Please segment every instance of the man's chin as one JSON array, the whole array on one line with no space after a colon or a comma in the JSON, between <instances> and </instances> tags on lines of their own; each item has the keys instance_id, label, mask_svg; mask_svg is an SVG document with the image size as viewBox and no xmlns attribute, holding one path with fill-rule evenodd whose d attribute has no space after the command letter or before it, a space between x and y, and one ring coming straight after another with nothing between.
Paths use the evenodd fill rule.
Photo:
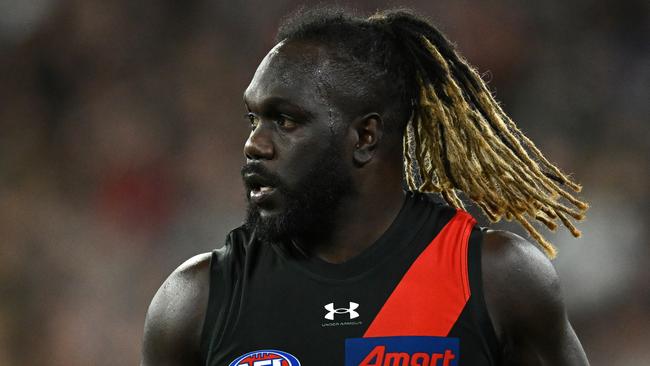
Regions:
<instances>
[{"instance_id":1,"label":"man's chin","mask_svg":"<svg viewBox=\"0 0 650 366\"><path fill-rule=\"evenodd\" d=\"M262 208L257 207L257 215L261 221L262 220L270 221L277 220L282 221L285 214L285 213L280 210L276 209Z\"/></svg>"},{"instance_id":2,"label":"man's chin","mask_svg":"<svg viewBox=\"0 0 650 366\"><path fill-rule=\"evenodd\" d=\"M263 241L279 242L284 241L290 237L290 227L286 215L276 210L269 210L256 207L249 207L245 224L251 231L255 232L255 236L259 239Z\"/></svg>"}]
</instances>

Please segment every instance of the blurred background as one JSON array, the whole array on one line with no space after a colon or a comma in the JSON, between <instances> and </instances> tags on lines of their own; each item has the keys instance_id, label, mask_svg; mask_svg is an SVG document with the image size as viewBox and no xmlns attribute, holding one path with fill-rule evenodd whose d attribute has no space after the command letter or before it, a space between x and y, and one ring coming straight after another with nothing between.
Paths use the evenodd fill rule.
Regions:
<instances>
[{"instance_id":1,"label":"blurred background","mask_svg":"<svg viewBox=\"0 0 650 366\"><path fill-rule=\"evenodd\" d=\"M220 246L227 231L242 222L244 195L239 176L243 145L248 129L241 96L262 57L272 47L275 31L281 17L302 3L298 1L132 0L0 0L0 365L133 365L138 364L144 317L150 300L166 276L188 257ZM650 72L649 3L643 0L595 1L422 1L350 1L345 3L365 12L396 5L410 6L431 17L487 79L506 110L549 157L585 185L582 196L592 204L578 241L561 231L551 236L561 252L555 264L560 273L572 320L593 365L650 365L650 277L648 232L650 132L648 128ZM523 234L518 226L505 226Z\"/></svg>"}]
</instances>

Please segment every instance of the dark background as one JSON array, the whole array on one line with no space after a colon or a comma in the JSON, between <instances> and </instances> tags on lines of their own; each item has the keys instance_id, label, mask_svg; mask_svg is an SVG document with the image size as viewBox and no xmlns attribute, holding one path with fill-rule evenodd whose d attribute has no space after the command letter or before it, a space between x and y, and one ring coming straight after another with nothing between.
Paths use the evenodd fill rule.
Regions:
<instances>
[{"instance_id":1,"label":"dark background","mask_svg":"<svg viewBox=\"0 0 650 366\"><path fill-rule=\"evenodd\" d=\"M166 276L185 259L220 245L227 231L241 222L245 202L239 174L247 128L241 96L259 61L273 44L274 33L281 17L298 5L299 1L51 0L0 0L0 365L132 365L138 362L144 316L150 299ZM484 75L505 109L548 156L585 185L582 196L593 205L581 227L585 237L574 241L564 230L551 237L561 252L555 264L561 274L571 318L593 365L650 365L650 272L648 265L649 105L650 66L648 1L447 1L348 1L364 12L395 5L409 5L430 16Z\"/></svg>"}]
</instances>

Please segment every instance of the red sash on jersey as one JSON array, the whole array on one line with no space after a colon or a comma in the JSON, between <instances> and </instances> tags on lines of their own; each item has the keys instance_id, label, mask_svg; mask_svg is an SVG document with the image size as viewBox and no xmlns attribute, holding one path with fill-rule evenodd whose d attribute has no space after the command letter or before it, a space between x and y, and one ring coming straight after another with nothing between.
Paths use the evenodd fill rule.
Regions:
<instances>
[{"instance_id":1,"label":"red sash on jersey","mask_svg":"<svg viewBox=\"0 0 650 366\"><path fill-rule=\"evenodd\" d=\"M458 209L456 214L445 226L413 263L394 290L363 336L365 337L414 336L447 336L452 327L457 320L470 296L470 292L467 265L467 252L470 233L476 222L470 214Z\"/></svg>"}]
</instances>

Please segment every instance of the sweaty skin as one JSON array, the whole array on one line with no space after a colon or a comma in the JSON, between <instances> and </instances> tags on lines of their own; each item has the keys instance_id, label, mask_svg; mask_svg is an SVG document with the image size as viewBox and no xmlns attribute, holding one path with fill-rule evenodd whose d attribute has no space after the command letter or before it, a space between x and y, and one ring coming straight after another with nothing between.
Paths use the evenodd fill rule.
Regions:
<instances>
[{"instance_id":1,"label":"sweaty skin","mask_svg":"<svg viewBox=\"0 0 650 366\"><path fill-rule=\"evenodd\" d=\"M332 133L336 133L342 145L343 163L351 172L356 194L345 198L337 212L331 235L307 246L309 254L333 263L343 262L359 254L377 240L395 218L403 202L401 136L384 134L383 110L364 110L357 107L365 101L356 99L354 105L345 98L333 98L328 86L342 84L337 73L327 69L330 62L327 47L318 44L293 41L279 44L263 59L243 97L249 112L254 116L252 129L244 148L247 161L262 164L288 184L295 182L319 161ZM585 354L569 322L561 295L558 277L551 263L539 249L519 236L503 231L487 231L484 236L482 255L484 291L488 310L502 348L504 365L589 365ZM200 365L199 344L208 300L210 252L190 258L170 275L155 295L147 312L141 366ZM262 215L274 215L281 212L283 203L280 196L263 209ZM305 238L296 238L298 244Z\"/></svg>"}]
</instances>

